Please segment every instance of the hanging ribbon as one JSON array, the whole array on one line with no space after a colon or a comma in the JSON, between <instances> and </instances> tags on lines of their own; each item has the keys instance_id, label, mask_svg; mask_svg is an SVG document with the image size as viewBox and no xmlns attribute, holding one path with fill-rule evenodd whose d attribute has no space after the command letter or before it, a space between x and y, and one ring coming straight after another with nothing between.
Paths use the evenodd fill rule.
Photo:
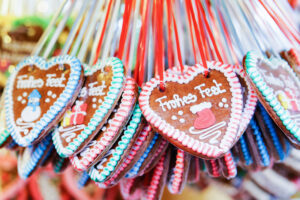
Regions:
<instances>
[{"instance_id":1,"label":"hanging ribbon","mask_svg":"<svg viewBox=\"0 0 300 200\"><path fill-rule=\"evenodd\" d=\"M98 46L96 51L96 55L94 59L93 64L96 64L99 56L100 56L100 52L104 36L104 35L108 21L109 16L113 1L114 0L110 0L108 6L108 7L105 18L104 23L101 34L100 39L98 43Z\"/></svg>"},{"instance_id":2,"label":"hanging ribbon","mask_svg":"<svg viewBox=\"0 0 300 200\"><path fill-rule=\"evenodd\" d=\"M133 5L133 1L129 0L125 0L125 10L123 16L123 21L121 33L120 38L119 46L118 51L118 55L117 57L122 60L123 56L124 48L126 43L126 39L128 31L129 24Z\"/></svg>"}]
</instances>

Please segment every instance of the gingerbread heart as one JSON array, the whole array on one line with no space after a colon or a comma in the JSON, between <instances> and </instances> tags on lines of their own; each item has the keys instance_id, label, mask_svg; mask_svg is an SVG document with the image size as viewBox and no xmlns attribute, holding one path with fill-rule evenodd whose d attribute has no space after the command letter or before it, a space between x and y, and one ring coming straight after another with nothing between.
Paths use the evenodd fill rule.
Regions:
<instances>
[{"instance_id":1,"label":"gingerbread heart","mask_svg":"<svg viewBox=\"0 0 300 200\"><path fill-rule=\"evenodd\" d=\"M127 123L131 115L137 100L138 94L138 88L134 79L130 78L126 78L126 83L121 97L118 104L114 107L113 111L101 129L97 134L81 152L74 156L70 157L70 160L74 168L79 171L84 171L86 170L95 163L101 159L107 152L118 138L122 132L124 127Z\"/></svg>"},{"instance_id":2,"label":"gingerbread heart","mask_svg":"<svg viewBox=\"0 0 300 200\"><path fill-rule=\"evenodd\" d=\"M260 101L278 126L285 134L294 145L295 147L300 148L300 82L292 70L284 60L276 57L272 57L269 59L261 55L254 52L248 52L245 58L244 63L248 77L248 78L256 92Z\"/></svg>"},{"instance_id":3,"label":"gingerbread heart","mask_svg":"<svg viewBox=\"0 0 300 200\"><path fill-rule=\"evenodd\" d=\"M280 54L283 59L285 59L292 68L298 77L299 79L300 77L300 52L299 52L295 49L291 49L288 51L282 51Z\"/></svg>"},{"instance_id":4,"label":"gingerbread heart","mask_svg":"<svg viewBox=\"0 0 300 200\"><path fill-rule=\"evenodd\" d=\"M102 157L100 161L90 168L88 172L90 177L93 181L102 183L110 178L118 169L127 156L134 144L140 133L145 125L145 121L142 115L142 113L138 104L136 104L132 115L126 127L126 128L118 139L104 157Z\"/></svg>"},{"instance_id":5,"label":"gingerbread heart","mask_svg":"<svg viewBox=\"0 0 300 200\"><path fill-rule=\"evenodd\" d=\"M62 56L54 57L48 62L41 58L37 57L28 57L22 62L18 64L15 70L11 75L6 87L5 98L6 124L8 129L16 143L21 146L27 146L40 139L46 135L52 127L56 125L61 118L67 108L73 104L78 93L82 85L82 79L83 75L80 61L74 57L66 55L67 56Z\"/></svg>"},{"instance_id":6,"label":"gingerbread heart","mask_svg":"<svg viewBox=\"0 0 300 200\"><path fill-rule=\"evenodd\" d=\"M153 127L173 144L178 147L196 156L213 159L221 156L229 150L233 145L235 141L241 117L242 109L242 101L241 86L238 79L232 69L232 65L225 65L218 62L208 62L210 72L208 77L204 77L204 68L199 65L192 67L183 75L172 74L166 73L164 78L165 84L165 91L160 91L159 86L160 82L158 78L154 78L145 84L140 95L139 100L142 112L147 120Z\"/></svg>"},{"instance_id":7,"label":"gingerbread heart","mask_svg":"<svg viewBox=\"0 0 300 200\"><path fill-rule=\"evenodd\" d=\"M116 105L122 93L125 84L124 75L124 68L122 62L116 58L108 58L91 67L86 67L85 72L86 80L75 103L71 109L67 111L63 119L54 132L53 139L56 150L61 157L68 157L81 151L94 137L97 134L108 118Z\"/></svg>"},{"instance_id":8,"label":"gingerbread heart","mask_svg":"<svg viewBox=\"0 0 300 200\"><path fill-rule=\"evenodd\" d=\"M243 105L242 116L238 132L236 139L237 142L246 129L254 113L258 99L254 90L251 85L246 79L246 73L243 68L239 65L236 65L232 67L234 67L234 71L237 75L238 78L241 85L243 100ZM168 73L177 74L177 75L181 75L181 68L179 67L174 67L172 68L167 70ZM194 122L195 126L206 126L209 124L203 123L196 123L201 119L198 119L198 120ZM189 66L185 65L183 71L184 73L189 70ZM203 116L199 116L205 119L209 119L210 118ZM206 113L207 114L211 114L213 113L209 113L209 109Z\"/></svg>"},{"instance_id":9,"label":"gingerbread heart","mask_svg":"<svg viewBox=\"0 0 300 200\"><path fill-rule=\"evenodd\" d=\"M239 66L235 66L235 71L240 82L242 88L243 102L243 107L242 116L240 124L238 131L238 135L236 139L237 142L241 136L245 131L248 125L254 114L256 107L258 99L256 94L254 90L249 82L246 78L246 73L243 69L242 66L238 65Z\"/></svg>"},{"instance_id":10,"label":"gingerbread heart","mask_svg":"<svg viewBox=\"0 0 300 200\"><path fill-rule=\"evenodd\" d=\"M47 157L49 151L51 151L52 143L51 139L51 135L48 135L39 143L25 148L21 150L18 154L18 172L19 176L23 179L27 179L37 168L46 156Z\"/></svg>"}]
</instances>

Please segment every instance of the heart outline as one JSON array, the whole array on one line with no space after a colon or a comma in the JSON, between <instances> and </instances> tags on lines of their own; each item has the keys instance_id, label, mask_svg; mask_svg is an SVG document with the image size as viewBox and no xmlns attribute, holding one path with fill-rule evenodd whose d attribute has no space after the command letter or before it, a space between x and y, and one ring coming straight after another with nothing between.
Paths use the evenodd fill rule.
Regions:
<instances>
[{"instance_id":1,"label":"heart outline","mask_svg":"<svg viewBox=\"0 0 300 200\"><path fill-rule=\"evenodd\" d=\"M97 163L92 167L90 168L88 172L90 176L90 177L93 181L103 183L101 182L107 181L106 180L116 168L126 149L131 144L131 140L138 134L140 134L141 133L137 132L144 124L145 123L143 117L142 112L138 103L137 101L132 116L126 127L126 131L125 129L121 136L120 134L120 140L116 142L118 142L116 147L114 148L115 152L114 152L112 157L108 160L107 161L107 166L103 168L103 169L100 173L96 168L99 164L101 161Z\"/></svg>"},{"instance_id":2,"label":"heart outline","mask_svg":"<svg viewBox=\"0 0 300 200\"><path fill-rule=\"evenodd\" d=\"M58 126L53 133L53 142L58 154L62 157L66 157L71 156L84 141L84 139L89 137L94 131L98 127L93 123L97 123L97 126L104 119L108 118L109 116L107 113L112 109L112 105L114 104L116 100L118 95L123 88L125 80L124 79L124 67L122 61L115 57L111 57L97 62L95 66L85 68L84 74L87 76L91 75L95 72L102 69L106 66L112 66L113 74L114 74L111 81L111 84L103 102L95 112L90 120L88 124L80 133L80 134L75 137L72 142L67 145L69 146L63 147L58 130ZM107 105L110 105L110 108L107 108Z\"/></svg>"},{"instance_id":3,"label":"heart outline","mask_svg":"<svg viewBox=\"0 0 300 200\"><path fill-rule=\"evenodd\" d=\"M287 110L285 110L278 100L273 92L272 88L268 86L265 80L257 69L257 60L262 59L268 66L277 65L281 65L284 69L288 71L288 72L295 81L300 88L299 81L294 71L289 67L287 62L282 59L273 57L267 59L260 54L255 52L251 51L246 54L244 63L248 77L251 83L257 88L260 93L258 96L263 105L266 104L272 109L270 110L266 108L269 114L273 118L275 114L279 119L281 124L286 130L283 132L289 132L293 138L289 136L288 137L290 140L294 145L296 141L292 141L291 140L296 139L298 144L300 143L300 129L295 122L291 119L290 115ZM279 120L274 120L277 125ZM268 102L263 104L263 101Z\"/></svg>"},{"instance_id":4,"label":"heart outline","mask_svg":"<svg viewBox=\"0 0 300 200\"><path fill-rule=\"evenodd\" d=\"M241 123L238 131L237 140L239 139L246 129L252 118L254 114L258 100L258 98L254 90L249 82L246 78L246 73L243 68L239 65L235 68L235 72L243 78L246 83L248 90L247 100L246 101L245 106L243 109L241 121Z\"/></svg>"},{"instance_id":5,"label":"heart outline","mask_svg":"<svg viewBox=\"0 0 300 200\"><path fill-rule=\"evenodd\" d=\"M242 101L241 86L239 81L236 75L233 71L231 65L222 64L222 63L214 61L207 61L208 69L217 70L223 73L225 77L226 77L231 88L230 90L232 95L231 102L232 100L231 116L225 133L220 143L219 147L213 146L192 138L184 132L179 130L172 126L163 119L150 108L149 98L153 89L159 86L160 82L159 77L153 78L149 81L143 86L142 91L140 95L139 100L142 112L148 122L164 136L168 141L172 143L177 142L187 148L185 150L194 155L199 156L203 156L206 158L216 158L221 156L227 152L233 146L235 138L236 138L239 124L240 123L242 108ZM189 70L183 75L165 73L164 80L166 82L175 82L181 84L187 84L195 78L199 74L204 74L204 69L201 65L197 65L189 68ZM234 133L234 136L230 135Z\"/></svg>"},{"instance_id":6,"label":"heart outline","mask_svg":"<svg viewBox=\"0 0 300 200\"><path fill-rule=\"evenodd\" d=\"M109 123L114 125L112 126L108 125L107 129L102 133L104 134L98 142L92 147L90 147L89 151L86 153L85 158L80 160L77 155L70 157L70 161L74 168L79 171L83 171L88 169L89 165L91 165L94 161L107 147L107 143L110 143L122 127L122 122L126 121L130 118L131 112L137 100L135 92L137 86L135 81L131 78L127 78L123 92L121 98L121 102L114 118L110 119L112 121ZM82 152L85 151L85 147ZM134 100L134 103L131 102Z\"/></svg>"},{"instance_id":7,"label":"heart outline","mask_svg":"<svg viewBox=\"0 0 300 200\"><path fill-rule=\"evenodd\" d=\"M25 151L30 149L26 149L28 148L32 148L34 150L33 151L30 156L30 159L28 160L24 160L22 156L23 155L18 155L18 163L17 168L19 176L23 179L27 179L35 169L37 166L39 162L40 162L47 156L48 152L51 152L51 145L53 149L52 143L51 136L49 133L40 143L38 143L35 148L33 145L26 147ZM48 151L46 154L45 151L48 150Z\"/></svg>"},{"instance_id":8,"label":"heart outline","mask_svg":"<svg viewBox=\"0 0 300 200\"><path fill-rule=\"evenodd\" d=\"M63 115L60 113L64 108L72 99L74 94L78 88L82 86L82 81L80 81L82 73L82 69L80 61L76 58L68 55L52 57L48 62L44 59L37 56L32 56L27 58L21 62L17 65L14 71L9 78L5 93L5 102L6 120L7 128L11 134L16 143L21 146L27 146L34 142L40 135L44 129L49 130L53 127L48 127L57 117L57 115ZM14 84L19 71L24 67L30 65L34 65L41 70L47 70L57 64L70 64L70 74L65 88L54 103L50 107L48 111L36 122L33 128L27 136L22 137L19 132L16 131L16 126L14 118L13 107L13 99L12 97Z\"/></svg>"}]
</instances>

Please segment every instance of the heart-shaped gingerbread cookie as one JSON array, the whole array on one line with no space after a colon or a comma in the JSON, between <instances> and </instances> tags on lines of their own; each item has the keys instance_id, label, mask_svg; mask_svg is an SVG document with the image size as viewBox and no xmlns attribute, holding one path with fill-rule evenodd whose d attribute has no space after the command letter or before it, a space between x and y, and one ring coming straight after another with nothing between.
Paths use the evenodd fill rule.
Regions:
<instances>
[{"instance_id":1,"label":"heart-shaped gingerbread cookie","mask_svg":"<svg viewBox=\"0 0 300 200\"><path fill-rule=\"evenodd\" d=\"M210 71L208 78L204 76L204 68L199 65L192 67L183 75L172 74L166 73L164 78L165 84L165 91L160 91L159 86L160 82L158 78L154 78L147 82L143 87L139 100L142 112L147 120L153 127L173 144L179 148L199 157L212 159L220 157L232 147L235 141L241 117L242 109L242 101L241 86L237 77L233 70L231 65L227 65L216 62L208 62L208 66Z\"/></svg>"},{"instance_id":2,"label":"heart-shaped gingerbread cookie","mask_svg":"<svg viewBox=\"0 0 300 200\"><path fill-rule=\"evenodd\" d=\"M52 127L56 125L61 118L67 108L73 104L77 96L82 85L83 74L80 61L74 57L66 55L67 56L62 56L54 57L48 62L39 57L28 57L22 62L18 64L15 70L10 77L6 87L5 98L6 124L8 129L16 143L21 146L27 146L40 139L46 135L50 131Z\"/></svg>"},{"instance_id":3,"label":"heart-shaped gingerbread cookie","mask_svg":"<svg viewBox=\"0 0 300 200\"><path fill-rule=\"evenodd\" d=\"M79 152L84 149L99 131L109 117L117 103L122 93L125 84L124 73L124 68L121 60L114 58L108 58L103 60L92 67L87 67L85 70L85 74L86 80L75 103L71 109L67 111L63 119L60 124L53 133L53 141L58 154L62 157L68 157Z\"/></svg>"},{"instance_id":4,"label":"heart-shaped gingerbread cookie","mask_svg":"<svg viewBox=\"0 0 300 200\"><path fill-rule=\"evenodd\" d=\"M286 135L296 148L300 148L300 82L299 80L293 71L284 60L276 57L272 57L269 59L255 52L248 52L245 58L244 63L249 80L256 92L260 101L277 125Z\"/></svg>"}]
</instances>

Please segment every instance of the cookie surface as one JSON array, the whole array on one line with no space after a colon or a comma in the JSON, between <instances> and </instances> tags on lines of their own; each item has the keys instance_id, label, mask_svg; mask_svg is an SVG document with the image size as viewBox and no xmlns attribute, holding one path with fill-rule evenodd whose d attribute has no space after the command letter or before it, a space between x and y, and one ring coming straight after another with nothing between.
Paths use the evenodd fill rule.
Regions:
<instances>
[{"instance_id":1,"label":"cookie surface","mask_svg":"<svg viewBox=\"0 0 300 200\"><path fill-rule=\"evenodd\" d=\"M100 182L100 183L105 181L113 175L113 172L115 172L126 157L127 154L130 150L145 124L141 111L138 104L136 104L132 115L125 130L120 137L113 146L107 153L104 157L102 157L100 161L90 168L88 172L92 180L96 182Z\"/></svg>"},{"instance_id":2,"label":"cookie surface","mask_svg":"<svg viewBox=\"0 0 300 200\"><path fill-rule=\"evenodd\" d=\"M147 82L143 87L139 100L144 116L151 125L170 142L176 146L196 156L204 158L218 158L228 151L234 144L240 122L242 109L242 101L241 86L236 75L233 71L231 65L223 65L217 62L208 62L210 72L208 79L204 75L204 68L200 66L190 67L188 71L183 75L171 74L166 73L164 79L165 87L165 91L160 91L159 86L160 82L158 78L154 78Z\"/></svg>"},{"instance_id":3,"label":"cookie surface","mask_svg":"<svg viewBox=\"0 0 300 200\"><path fill-rule=\"evenodd\" d=\"M122 62L116 58L109 58L102 61L100 61L94 66L85 68L85 82L73 107L67 111L62 121L53 134L53 139L56 150L61 157L68 157L82 151L85 146L91 141L101 128L113 110L119 99L123 90L125 82L124 77L124 68Z\"/></svg>"},{"instance_id":4,"label":"cookie surface","mask_svg":"<svg viewBox=\"0 0 300 200\"><path fill-rule=\"evenodd\" d=\"M245 58L244 66L248 75L248 78L256 92L260 101L277 125L286 135L295 147L300 148L300 82L292 70L285 61L279 58L272 57L268 59L254 52L248 52Z\"/></svg>"},{"instance_id":5,"label":"cookie surface","mask_svg":"<svg viewBox=\"0 0 300 200\"><path fill-rule=\"evenodd\" d=\"M18 172L19 176L23 179L27 179L34 171L39 165L47 154L48 151L51 150L52 142L51 137L52 136L48 135L38 144L31 146L25 148L20 151L18 155Z\"/></svg>"},{"instance_id":6,"label":"cookie surface","mask_svg":"<svg viewBox=\"0 0 300 200\"><path fill-rule=\"evenodd\" d=\"M6 87L5 98L6 125L16 143L21 146L27 146L39 140L47 134L59 121L67 108L73 104L78 93L82 85L83 74L80 61L77 58L65 55L67 56L62 56L54 57L47 62L43 59L38 57L28 57L23 62L19 63L10 77Z\"/></svg>"},{"instance_id":7,"label":"cookie surface","mask_svg":"<svg viewBox=\"0 0 300 200\"><path fill-rule=\"evenodd\" d=\"M123 93L118 103L114 108L112 113L109 117L106 123L92 140L87 145L83 150L83 151L76 155L71 157L71 162L74 168L80 171L87 170L89 167L103 156L115 142L123 130L123 126L124 127L128 121L132 113L132 111L137 100L138 93L138 89L135 81L131 78L127 78Z\"/></svg>"}]
</instances>

